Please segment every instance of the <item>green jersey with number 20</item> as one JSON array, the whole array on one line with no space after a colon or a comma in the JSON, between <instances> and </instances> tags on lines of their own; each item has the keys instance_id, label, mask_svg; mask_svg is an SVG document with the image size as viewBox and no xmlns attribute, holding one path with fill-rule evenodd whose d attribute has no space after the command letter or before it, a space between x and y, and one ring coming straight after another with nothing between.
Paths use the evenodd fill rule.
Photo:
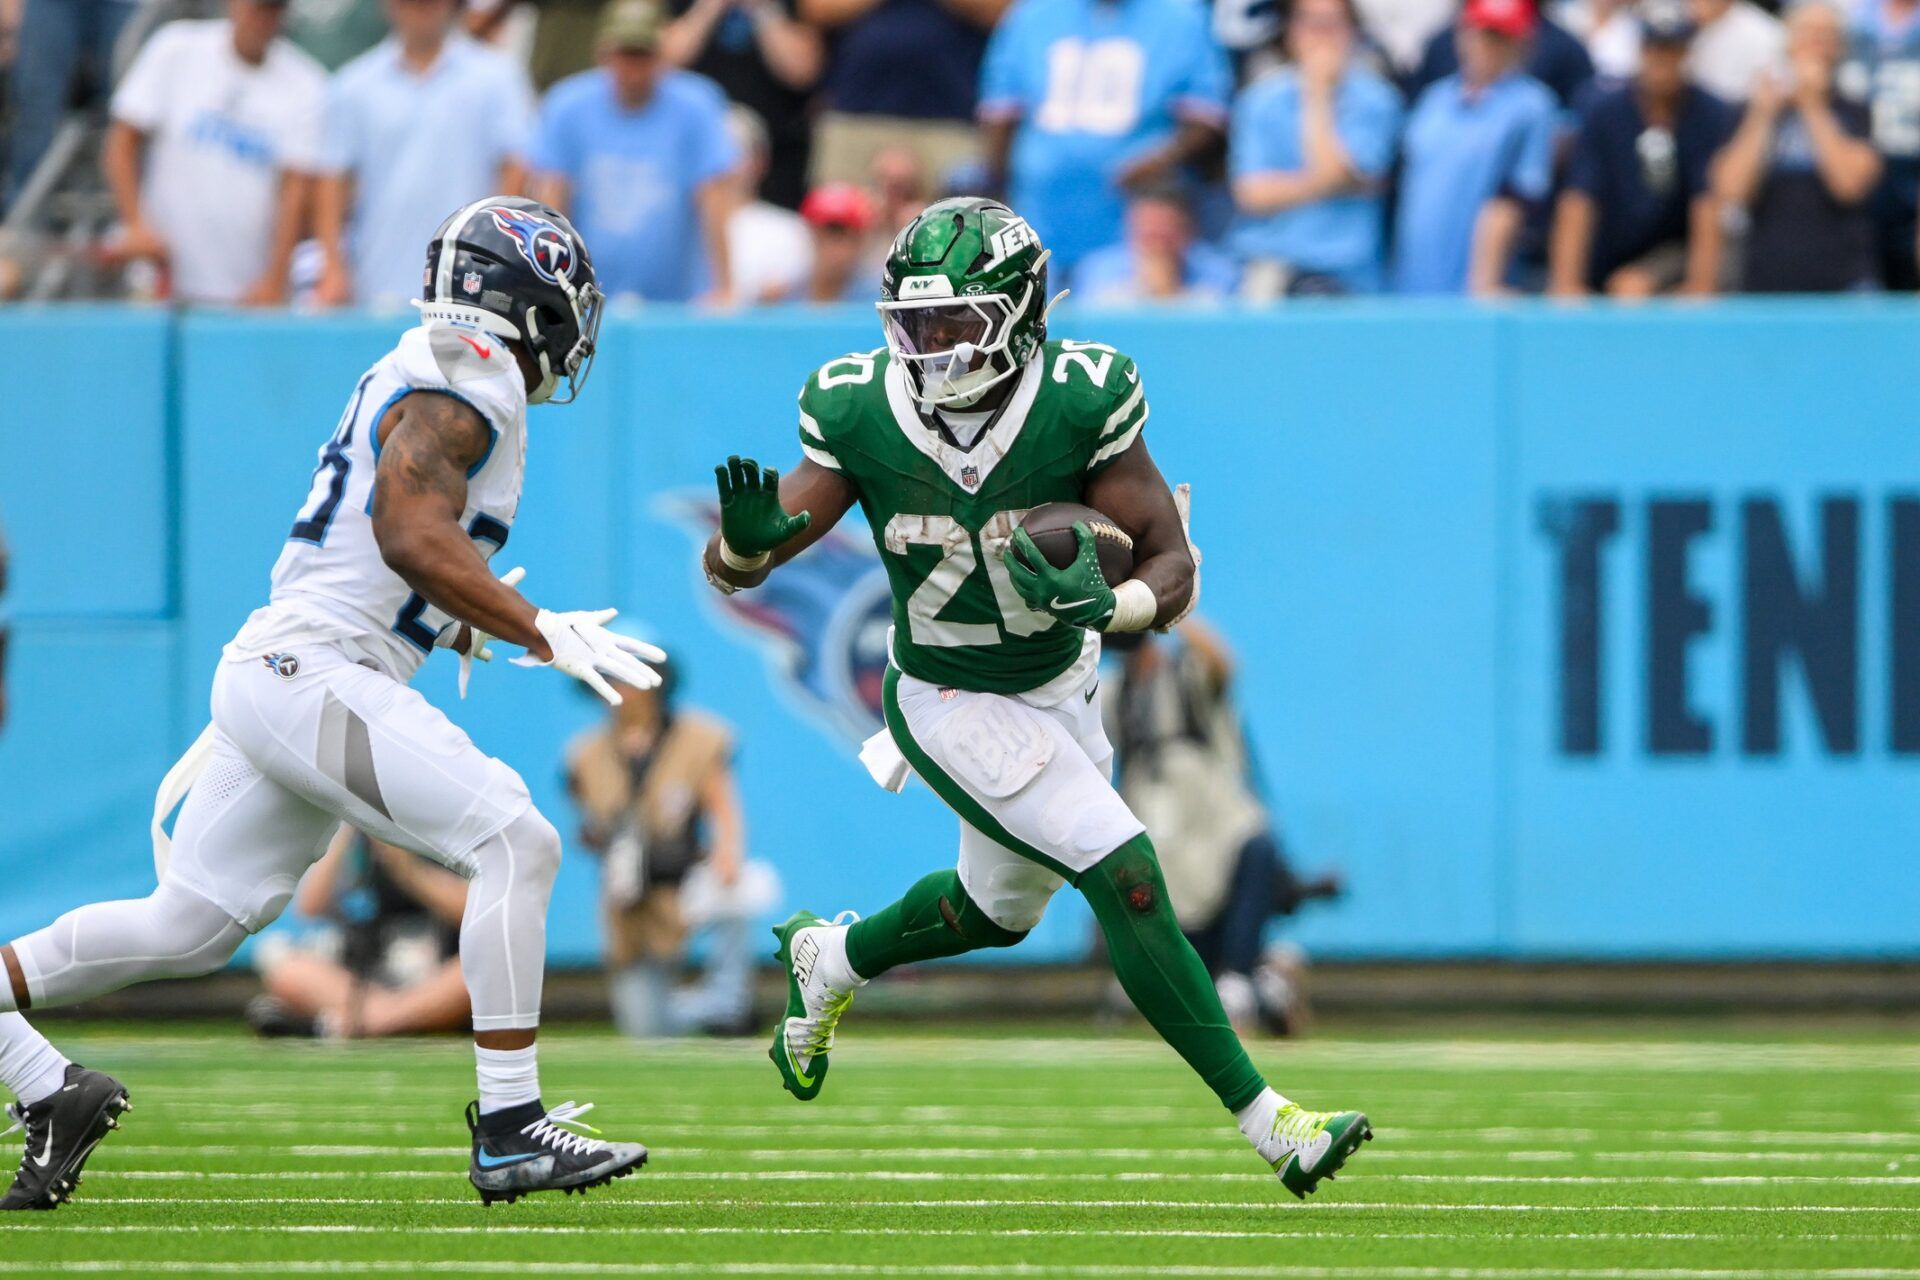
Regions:
<instances>
[{"instance_id":1,"label":"green jersey with number 20","mask_svg":"<svg viewBox=\"0 0 1920 1280\"><path fill-rule=\"evenodd\" d=\"M1051 501L1081 501L1087 482L1134 444L1149 413L1134 361L1104 344L1054 339L1022 371L1004 408L970 449L962 449L923 421L885 348L828 362L809 379L799 397L800 438L806 458L842 474L853 484L889 576L892 598L894 663L905 673L943 686L998 693L1030 692L1059 676L1081 659L1084 633L1024 605L1006 573L1002 555L1025 513Z\"/></svg>"}]
</instances>

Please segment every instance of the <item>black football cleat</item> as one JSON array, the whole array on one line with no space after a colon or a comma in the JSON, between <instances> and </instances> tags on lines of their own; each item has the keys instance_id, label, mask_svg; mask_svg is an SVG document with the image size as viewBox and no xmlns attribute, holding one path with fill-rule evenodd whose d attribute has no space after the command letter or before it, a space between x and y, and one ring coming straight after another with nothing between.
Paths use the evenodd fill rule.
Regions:
<instances>
[{"instance_id":1,"label":"black football cleat","mask_svg":"<svg viewBox=\"0 0 1920 1280\"><path fill-rule=\"evenodd\" d=\"M6 1111L27 1136L19 1172L0 1204L0 1210L52 1210L71 1198L88 1157L131 1107L126 1088L111 1076L69 1063L62 1088L31 1106L11 1105Z\"/></svg>"},{"instance_id":2,"label":"black football cleat","mask_svg":"<svg viewBox=\"0 0 1920 1280\"><path fill-rule=\"evenodd\" d=\"M559 1190L571 1195L625 1176L645 1164L649 1152L638 1143L609 1143L577 1134L562 1126L591 1129L578 1120L594 1105L567 1102L546 1112L536 1102L490 1115L483 1129L477 1101L467 1107L467 1122L474 1141L469 1176L486 1206L498 1201L509 1203L534 1192Z\"/></svg>"}]
</instances>

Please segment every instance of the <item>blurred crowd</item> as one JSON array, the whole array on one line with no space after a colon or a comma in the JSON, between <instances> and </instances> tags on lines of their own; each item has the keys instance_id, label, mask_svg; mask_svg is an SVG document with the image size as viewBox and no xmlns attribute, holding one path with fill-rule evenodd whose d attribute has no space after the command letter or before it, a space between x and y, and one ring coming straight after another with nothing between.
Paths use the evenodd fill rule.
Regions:
<instances>
[{"instance_id":1,"label":"blurred crowd","mask_svg":"<svg viewBox=\"0 0 1920 1280\"><path fill-rule=\"evenodd\" d=\"M1416 0L656 0L228 0L225 18L168 21L146 38L113 84L108 51L143 0L0 0L7 87L7 188L23 191L61 117L92 84L111 120L101 162L121 223L103 250L127 264L130 291L189 303L393 307L418 294L421 246L450 208L496 191L525 192L567 211L593 248L602 284L615 300L736 306L872 298L889 237L926 201L944 194L998 194L1029 218L1053 252L1054 282L1103 304L1352 293L1644 295L1913 289L1920 172L1920 0L1799 0L1780 13L1746 0Z\"/></svg>"}]
</instances>

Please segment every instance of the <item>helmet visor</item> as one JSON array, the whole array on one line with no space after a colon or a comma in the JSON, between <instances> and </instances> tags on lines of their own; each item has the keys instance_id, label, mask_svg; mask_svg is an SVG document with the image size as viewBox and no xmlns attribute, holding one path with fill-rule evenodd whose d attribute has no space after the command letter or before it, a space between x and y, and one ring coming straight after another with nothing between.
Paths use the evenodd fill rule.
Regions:
<instances>
[{"instance_id":1,"label":"helmet visor","mask_svg":"<svg viewBox=\"0 0 1920 1280\"><path fill-rule=\"evenodd\" d=\"M979 393L1004 376L992 357L1007 346L1016 310L1003 294L963 298L936 298L878 302L890 351L913 371L924 402L954 404Z\"/></svg>"},{"instance_id":2,"label":"helmet visor","mask_svg":"<svg viewBox=\"0 0 1920 1280\"><path fill-rule=\"evenodd\" d=\"M1006 314L1003 304L990 309L982 301L949 299L919 303L884 303L880 305L891 336L902 355L926 359L949 354L965 343L977 350L990 346L999 319Z\"/></svg>"}]
</instances>

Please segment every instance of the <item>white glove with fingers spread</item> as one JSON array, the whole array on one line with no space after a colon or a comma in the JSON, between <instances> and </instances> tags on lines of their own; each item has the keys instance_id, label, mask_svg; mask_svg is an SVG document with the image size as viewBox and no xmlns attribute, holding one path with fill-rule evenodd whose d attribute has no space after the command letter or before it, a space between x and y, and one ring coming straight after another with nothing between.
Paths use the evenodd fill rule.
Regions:
<instances>
[{"instance_id":1,"label":"white glove with fingers spread","mask_svg":"<svg viewBox=\"0 0 1920 1280\"><path fill-rule=\"evenodd\" d=\"M458 679L458 694L462 700L466 699L474 662L491 662L490 642L495 637L466 623L470 638L466 649L460 652L460 663ZM507 587L516 587L526 576L525 567L515 567L499 578ZM442 633L436 647L455 647L461 626L457 625L446 628Z\"/></svg>"},{"instance_id":2,"label":"white glove with fingers spread","mask_svg":"<svg viewBox=\"0 0 1920 1280\"><path fill-rule=\"evenodd\" d=\"M623 697L606 681L607 674L633 688L645 690L658 687L663 681L659 673L644 664L665 662L668 656L656 647L609 630L604 625L618 615L617 608L592 611L554 612L542 609L536 616L536 626L554 653L551 661L544 663L528 654L513 660L517 666L550 666L587 684L612 706L619 706Z\"/></svg>"}]
</instances>

